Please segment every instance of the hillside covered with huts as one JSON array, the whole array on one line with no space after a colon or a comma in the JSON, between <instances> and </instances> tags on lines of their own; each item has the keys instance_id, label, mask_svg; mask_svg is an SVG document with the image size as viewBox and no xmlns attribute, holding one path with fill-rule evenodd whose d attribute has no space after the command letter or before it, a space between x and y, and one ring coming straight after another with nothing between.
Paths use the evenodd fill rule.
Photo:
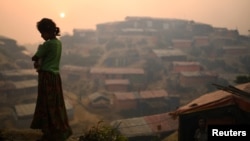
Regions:
<instances>
[{"instance_id":1,"label":"hillside covered with huts","mask_svg":"<svg viewBox=\"0 0 250 141\"><path fill-rule=\"evenodd\" d=\"M228 29L224 27L215 27L207 23L202 23L190 20L163 18L127 16L121 21L115 21L96 24L96 29L74 29L72 35L66 34L59 37L63 44L63 50L61 64L61 71L64 95L67 105L68 114L74 134L71 139L76 138L83 133L83 129L87 129L94 125L101 120L111 125L119 126L118 130L131 140L138 139L150 139L156 137L162 139L178 131L179 141L191 138L191 130L185 128L194 123L198 116L205 114L209 119L209 123L231 123L244 122L245 120L240 114L248 114L248 109L245 105L249 105L248 96L249 79L250 40L250 36L240 35L237 29ZM28 129L37 95L37 73L32 64L31 57L34 52L30 52L25 46L18 45L15 39L0 36L0 117L1 121L0 126L1 130L12 129L33 132ZM233 86L241 91L233 91L218 90L219 86ZM40 134L33 133L37 138ZM238 82L245 82L239 86Z\"/></svg>"}]
</instances>

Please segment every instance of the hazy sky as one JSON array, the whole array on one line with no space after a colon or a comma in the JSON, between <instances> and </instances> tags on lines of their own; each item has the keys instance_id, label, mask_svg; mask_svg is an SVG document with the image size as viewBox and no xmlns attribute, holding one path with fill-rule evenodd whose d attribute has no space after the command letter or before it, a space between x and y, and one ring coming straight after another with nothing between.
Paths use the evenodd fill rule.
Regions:
<instances>
[{"instance_id":1,"label":"hazy sky","mask_svg":"<svg viewBox=\"0 0 250 141\"><path fill-rule=\"evenodd\" d=\"M45 17L52 18L61 29L61 33L67 33L71 34L74 28L79 28L83 29L88 28L95 29L96 24L100 23L116 21L122 21L127 16L147 16L161 18L171 18L191 20L198 22L207 23L215 27L225 27L229 29L239 29L240 34L247 35L250 28L250 20L249 16L250 12L250 0L39 0L1 0L0 11L1 24L0 29L0 35L15 39L17 40L18 44L42 42L40 35L36 29L36 22ZM65 17L60 17L60 13L64 13Z\"/></svg>"}]
</instances>

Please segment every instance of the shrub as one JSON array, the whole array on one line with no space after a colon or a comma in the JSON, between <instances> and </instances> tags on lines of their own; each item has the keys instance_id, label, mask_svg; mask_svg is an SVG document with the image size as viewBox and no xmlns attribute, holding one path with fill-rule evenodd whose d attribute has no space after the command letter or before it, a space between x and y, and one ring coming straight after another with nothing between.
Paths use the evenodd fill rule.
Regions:
<instances>
[{"instance_id":1,"label":"shrub","mask_svg":"<svg viewBox=\"0 0 250 141\"><path fill-rule=\"evenodd\" d=\"M96 126L94 126L84 134L85 135L80 136L79 141L128 141L128 140L125 136L121 135L119 131L117 129L107 125L101 124L104 122L100 121Z\"/></svg>"}]
</instances>

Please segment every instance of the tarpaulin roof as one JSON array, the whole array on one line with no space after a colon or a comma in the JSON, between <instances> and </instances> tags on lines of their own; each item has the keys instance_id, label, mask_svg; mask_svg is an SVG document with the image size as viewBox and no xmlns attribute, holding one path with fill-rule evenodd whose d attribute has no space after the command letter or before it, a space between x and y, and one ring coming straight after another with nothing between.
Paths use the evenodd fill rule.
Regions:
<instances>
[{"instance_id":1,"label":"tarpaulin roof","mask_svg":"<svg viewBox=\"0 0 250 141\"><path fill-rule=\"evenodd\" d=\"M245 83L247 84L236 85L238 86L234 87L246 93L243 93L248 95L241 95L240 91L232 92L231 92L224 90L217 90L217 91L205 94L193 100L187 104L179 108L176 111L169 113L174 116L172 117L177 117L178 115L196 112L206 110L211 109L228 106L232 105L236 105L241 109L244 111L249 112L250 112L250 92L249 94L250 87L250 83Z\"/></svg>"},{"instance_id":2,"label":"tarpaulin roof","mask_svg":"<svg viewBox=\"0 0 250 141\"><path fill-rule=\"evenodd\" d=\"M130 100L143 99L147 99L162 98L167 98L168 96L168 92L165 90L161 89L159 90L149 90L145 91L133 92L114 92L114 97L115 95L116 99L123 100Z\"/></svg>"},{"instance_id":3,"label":"tarpaulin roof","mask_svg":"<svg viewBox=\"0 0 250 141\"><path fill-rule=\"evenodd\" d=\"M154 135L157 133L171 132L177 130L178 128L178 122L177 120L173 120L169 113L163 113L161 114L151 115L147 116L137 117L125 119L116 120L111 122L111 125L115 127L124 135L128 137L143 136Z\"/></svg>"},{"instance_id":4,"label":"tarpaulin roof","mask_svg":"<svg viewBox=\"0 0 250 141\"><path fill-rule=\"evenodd\" d=\"M95 68L91 68L90 71L91 74L145 74L144 70L141 68L114 68L116 67L110 68L103 68L93 67Z\"/></svg>"}]
</instances>

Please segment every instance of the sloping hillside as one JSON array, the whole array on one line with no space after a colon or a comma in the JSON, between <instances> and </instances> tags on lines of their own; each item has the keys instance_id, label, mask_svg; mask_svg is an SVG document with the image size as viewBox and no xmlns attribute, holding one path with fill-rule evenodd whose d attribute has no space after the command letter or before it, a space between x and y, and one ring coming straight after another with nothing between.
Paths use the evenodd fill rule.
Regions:
<instances>
[{"instance_id":1,"label":"sloping hillside","mask_svg":"<svg viewBox=\"0 0 250 141\"><path fill-rule=\"evenodd\" d=\"M0 70L4 70L22 68L31 68L32 64L30 60L30 62L28 62L30 59L30 55L28 51L23 46L19 46L15 40L6 37L0 36Z\"/></svg>"}]
</instances>

